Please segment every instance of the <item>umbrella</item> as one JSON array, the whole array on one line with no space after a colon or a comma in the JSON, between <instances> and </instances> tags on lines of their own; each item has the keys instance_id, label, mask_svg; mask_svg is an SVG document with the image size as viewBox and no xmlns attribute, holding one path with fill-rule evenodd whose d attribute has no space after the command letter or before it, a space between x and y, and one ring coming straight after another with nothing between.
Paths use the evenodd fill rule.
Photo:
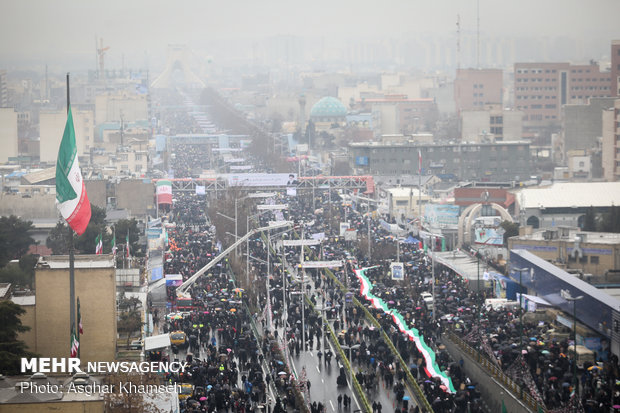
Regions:
<instances>
[{"instance_id":1,"label":"umbrella","mask_svg":"<svg viewBox=\"0 0 620 413\"><path fill-rule=\"evenodd\" d=\"M198 400L203 401L207 400L207 398L203 396L204 397L200 397L200 399Z\"/></svg>"},{"instance_id":2,"label":"umbrella","mask_svg":"<svg viewBox=\"0 0 620 413\"><path fill-rule=\"evenodd\" d=\"M233 312L233 313L237 311L235 308L233 308L229 310L231 311L229 312Z\"/></svg>"},{"instance_id":3,"label":"umbrella","mask_svg":"<svg viewBox=\"0 0 620 413\"><path fill-rule=\"evenodd\" d=\"M408 401L409 399L410 401L410 397L408 396L404 396L402 400Z\"/></svg>"},{"instance_id":4,"label":"umbrella","mask_svg":"<svg viewBox=\"0 0 620 413\"><path fill-rule=\"evenodd\" d=\"M280 375L287 375L287 373L283 371L281 371L277 374Z\"/></svg>"},{"instance_id":5,"label":"umbrella","mask_svg":"<svg viewBox=\"0 0 620 413\"><path fill-rule=\"evenodd\" d=\"M449 389L444 385L440 385L440 389L446 391Z\"/></svg>"},{"instance_id":6,"label":"umbrella","mask_svg":"<svg viewBox=\"0 0 620 413\"><path fill-rule=\"evenodd\" d=\"M587 369L589 371L596 370L600 370L601 368L599 366L595 365L592 366Z\"/></svg>"}]
</instances>

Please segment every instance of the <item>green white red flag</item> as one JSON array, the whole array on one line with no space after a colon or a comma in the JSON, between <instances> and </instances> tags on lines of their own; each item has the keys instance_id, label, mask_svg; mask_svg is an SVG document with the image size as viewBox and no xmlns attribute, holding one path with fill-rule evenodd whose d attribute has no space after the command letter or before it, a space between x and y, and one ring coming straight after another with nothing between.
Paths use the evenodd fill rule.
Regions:
<instances>
[{"instance_id":1,"label":"green white red flag","mask_svg":"<svg viewBox=\"0 0 620 413\"><path fill-rule=\"evenodd\" d=\"M71 349L70 354L72 358L73 358L77 357L78 353L79 345L79 340L78 340L75 328L75 324L73 324L71 330Z\"/></svg>"},{"instance_id":2,"label":"green white red flag","mask_svg":"<svg viewBox=\"0 0 620 413\"><path fill-rule=\"evenodd\" d=\"M167 180L158 180L156 185L156 189L157 203L160 204L172 204L172 185L171 181Z\"/></svg>"},{"instance_id":3,"label":"green white red flag","mask_svg":"<svg viewBox=\"0 0 620 413\"><path fill-rule=\"evenodd\" d=\"M103 235L99 234L96 239L96 247L95 251L96 255L100 255L103 254L103 249L102 236Z\"/></svg>"},{"instance_id":4,"label":"green white red flag","mask_svg":"<svg viewBox=\"0 0 620 413\"><path fill-rule=\"evenodd\" d=\"M75 134L71 109L69 108L66 124L58 154L56 169L56 200L57 206L63 218L78 235L82 235L87 227L91 217L91 208L79 166Z\"/></svg>"}]
</instances>

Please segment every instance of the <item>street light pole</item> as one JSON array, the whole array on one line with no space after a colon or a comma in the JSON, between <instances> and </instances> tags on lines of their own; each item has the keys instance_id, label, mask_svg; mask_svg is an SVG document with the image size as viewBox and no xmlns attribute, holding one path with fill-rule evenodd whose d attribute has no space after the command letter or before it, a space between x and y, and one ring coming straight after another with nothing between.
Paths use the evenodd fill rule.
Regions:
<instances>
[{"instance_id":1,"label":"street light pole","mask_svg":"<svg viewBox=\"0 0 620 413\"><path fill-rule=\"evenodd\" d=\"M432 293L433 305L432 318L434 323L436 319L437 302L436 304L435 297L435 268L434 249L435 239L433 234L431 234L431 249L432 271Z\"/></svg>"},{"instance_id":2,"label":"street light pole","mask_svg":"<svg viewBox=\"0 0 620 413\"><path fill-rule=\"evenodd\" d=\"M576 315L576 302L584 297L582 296L573 297L568 290L561 290L560 294L562 298L569 302L573 302L573 315L574 345L573 368L573 390L575 393L575 397L577 397L577 351L576 328L577 324ZM577 411L576 403L573 411Z\"/></svg>"},{"instance_id":3,"label":"street light pole","mask_svg":"<svg viewBox=\"0 0 620 413\"><path fill-rule=\"evenodd\" d=\"M519 272L519 296L520 318L520 349L523 350L523 298L522 273L525 271L529 271L529 268L513 268L513 271Z\"/></svg>"}]
</instances>

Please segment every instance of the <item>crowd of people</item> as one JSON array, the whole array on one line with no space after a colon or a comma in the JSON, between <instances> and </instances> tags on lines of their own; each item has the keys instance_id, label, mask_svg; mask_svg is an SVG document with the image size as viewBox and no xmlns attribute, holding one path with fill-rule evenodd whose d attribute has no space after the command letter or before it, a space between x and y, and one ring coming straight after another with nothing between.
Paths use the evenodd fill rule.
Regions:
<instances>
[{"instance_id":1,"label":"crowd of people","mask_svg":"<svg viewBox=\"0 0 620 413\"><path fill-rule=\"evenodd\" d=\"M198 391L184 401L184 412L211 411L228 408L238 411L252 411L260 407L283 411L299 408L297 398L285 367L287 352L295 356L304 351L316 349L319 363L331 363L332 358L338 358L326 341L322 316L303 304L298 293L305 292L311 302L323 309L339 342L351 360L357 382L371 395L385 386L396 395L395 409L403 413L417 411L406 395L406 372L383 340L381 330L386 332L435 412L484 411L478 384L469 379L463 368L463 360L453 360L443 344L445 330L453 331L496 364L550 411L576 405L588 412L608 411L614 405L620 405L618 362L616 357L584 364L575 377L569 339L550 336L551 322L526 319L522 324L521 309L488 308L483 304L489 292L469 289L467 282L450 269L437 264L432 285L430 256L416 244L400 243L400 261L405 263L405 280L392 280L389 266L397 240L373 217L356 211L353 205L345 205L333 189L331 195L326 191L295 196L278 195L267 202L288 204L288 210L277 218L292 221L295 231L289 231L283 237L301 236L320 238L323 242L305 252L304 260L342 260L346 266L333 270L334 278L323 270L312 269L302 272L296 266L301 260L299 247L276 247L271 256L262 236L256 236L249 240L250 255L256 259L251 264L252 291L243 292L232 280L227 261L222 261L194 284L190 291L195 309L188 315L170 318L164 328L168 331L184 331L191 346L192 354L187 356L192 367L187 377L170 378L192 383ZM222 252L217 230L205 215L205 198L194 195L175 194L175 203L169 217L169 249L165 257L165 274L182 274L184 281ZM417 344L404 335L393 318L365 303L382 328L376 329L338 286L343 283L359 299L360 281L353 269L366 268L365 274L372 283L372 293L397 310L433 351L438 368L450 377L453 393L439 379L428 375L427 362ZM361 239L369 233L373 251L370 258L363 243L345 240L336 224L345 220ZM190 147L176 154L177 165L195 165L203 155ZM259 340L253 333L244 308L245 304L262 309L254 315L265 335ZM267 212L258 217L255 226L265 226L277 217ZM270 383L277 392L272 404L267 403ZM434 289L433 307L421 297ZM266 273L272 273L271 290L266 291ZM325 406L310 403L310 410L320 412ZM309 383L302 383L301 390L308 394ZM338 406L350 396L340 394ZM169 299L174 302L177 293L171 289ZM193 172L176 167L188 175ZM272 261L268 271L265 261ZM374 402L373 410L381 410Z\"/></svg>"}]
</instances>

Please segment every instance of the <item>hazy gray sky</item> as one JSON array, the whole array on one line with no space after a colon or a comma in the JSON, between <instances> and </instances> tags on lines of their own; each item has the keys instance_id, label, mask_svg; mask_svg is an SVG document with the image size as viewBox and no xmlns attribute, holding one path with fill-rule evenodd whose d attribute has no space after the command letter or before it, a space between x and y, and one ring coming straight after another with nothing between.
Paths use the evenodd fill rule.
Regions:
<instances>
[{"instance_id":1,"label":"hazy gray sky","mask_svg":"<svg viewBox=\"0 0 620 413\"><path fill-rule=\"evenodd\" d=\"M462 30L471 32L476 30L476 0L317 0L306 2L291 0L166 0L0 0L0 68L16 60L43 61L50 59L57 61L63 58L94 58L95 35L103 37L106 45L110 46L109 58L117 62L123 53L130 64L132 59L140 61L148 54L154 56L165 55L167 43L185 43L202 50L204 44L220 39L233 38L249 39L278 34L315 35L342 38L361 36L398 37L412 32L454 36L456 17L460 13ZM480 28L487 35L554 36L620 38L620 0L480 0Z\"/></svg>"}]
</instances>

